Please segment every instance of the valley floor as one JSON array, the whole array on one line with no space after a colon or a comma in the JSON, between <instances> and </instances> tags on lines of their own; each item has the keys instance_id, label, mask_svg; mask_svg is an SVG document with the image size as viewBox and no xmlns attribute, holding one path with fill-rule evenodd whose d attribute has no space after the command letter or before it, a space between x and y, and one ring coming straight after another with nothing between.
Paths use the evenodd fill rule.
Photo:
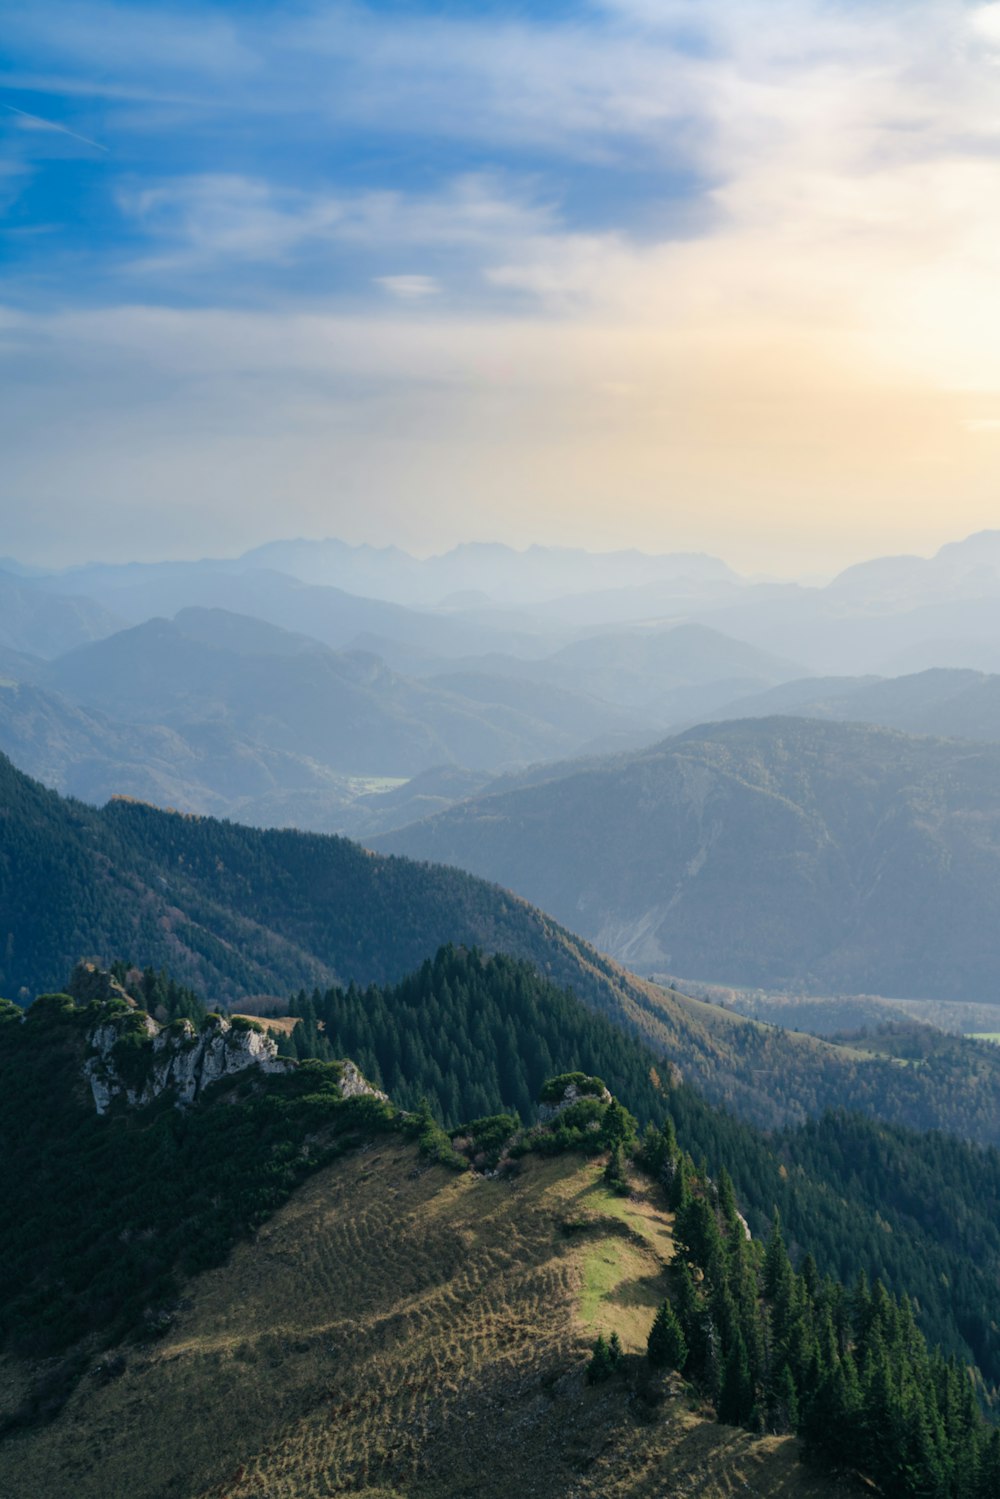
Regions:
<instances>
[{"instance_id":1,"label":"valley floor","mask_svg":"<svg viewBox=\"0 0 1000 1499\"><path fill-rule=\"evenodd\" d=\"M106 1379L94 1365L54 1423L10 1437L0 1447L0 1495L12 1499L310 1499L356 1493L371 1499L542 1499L754 1495L776 1499L834 1499L848 1491L800 1466L792 1438L757 1438L709 1421L695 1409L676 1376L651 1379L641 1356L672 1250L670 1218L650 1197L615 1198L602 1187L600 1166L574 1157L528 1158L513 1181L453 1175L423 1162L413 1147L386 1138L316 1175L227 1265L194 1281L169 1333L157 1344L124 1348L124 1370ZM618 1331L626 1352L624 1371L596 1388L584 1383L588 1348L598 1332ZM0 1369L0 1401L17 1400L18 1370Z\"/></svg>"}]
</instances>

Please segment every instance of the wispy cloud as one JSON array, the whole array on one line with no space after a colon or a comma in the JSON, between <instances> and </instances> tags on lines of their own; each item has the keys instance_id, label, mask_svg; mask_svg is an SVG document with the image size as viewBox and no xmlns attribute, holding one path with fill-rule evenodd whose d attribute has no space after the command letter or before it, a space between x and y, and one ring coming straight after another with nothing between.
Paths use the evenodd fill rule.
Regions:
<instances>
[{"instance_id":1,"label":"wispy cloud","mask_svg":"<svg viewBox=\"0 0 1000 1499\"><path fill-rule=\"evenodd\" d=\"M531 520L540 488L595 534L603 502L639 542L643 526L682 527L690 544L710 545L697 516L732 525L742 505L755 525L834 531L848 494L858 527L871 524L875 497L909 526L934 494L966 486L971 530L994 499L985 426L970 425L968 391L1000 392L1000 126L997 114L1000 6L947 0L715 0L599 0L570 12L326 3L224 7L33 2L9 12L16 105L115 146L114 161L32 185L49 218L57 192L67 236L24 270L25 320L4 335L18 343L10 385L27 362L58 395L60 443L27 453L43 419L17 389L7 436L22 484L56 494L59 463L93 494L130 492L146 441L175 488L224 469L242 432L258 458L241 477L263 509L284 463L308 510L337 484L356 495L364 473L398 518L412 492L430 499L474 474L499 516L514 485ZM63 386L69 369L107 402L84 429ZM61 311L42 317L31 297L40 283ZM198 430L196 445L170 457L169 438Z\"/></svg>"},{"instance_id":2,"label":"wispy cloud","mask_svg":"<svg viewBox=\"0 0 1000 1499\"><path fill-rule=\"evenodd\" d=\"M420 274L397 274L375 278L376 283L392 296L403 301L421 301L438 293L441 289L439 284L434 278Z\"/></svg>"},{"instance_id":3,"label":"wispy cloud","mask_svg":"<svg viewBox=\"0 0 1000 1499\"><path fill-rule=\"evenodd\" d=\"M14 115L20 128L25 130L53 132L67 136L83 144L103 152L107 152L108 147L66 126L31 113L12 105L0 101L0 107Z\"/></svg>"},{"instance_id":4,"label":"wispy cloud","mask_svg":"<svg viewBox=\"0 0 1000 1499\"><path fill-rule=\"evenodd\" d=\"M507 189L502 181L482 175L462 175L433 193L420 195L384 190L350 194L278 188L265 181L234 175L208 175L173 180L157 187L122 191L119 200L122 211L141 226L148 243L156 247L154 253L133 263L132 270L155 271L245 260L263 263L287 262L315 245L339 243L397 254L406 246L496 253L501 245L523 242L556 229L558 220L549 206Z\"/></svg>"}]
</instances>

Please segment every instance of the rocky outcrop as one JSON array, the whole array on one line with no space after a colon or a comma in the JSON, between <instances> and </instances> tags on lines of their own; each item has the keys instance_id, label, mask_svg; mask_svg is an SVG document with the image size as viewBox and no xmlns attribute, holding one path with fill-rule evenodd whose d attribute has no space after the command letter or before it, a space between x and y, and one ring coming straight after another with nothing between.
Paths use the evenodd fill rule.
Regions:
<instances>
[{"instance_id":1,"label":"rocky outcrop","mask_svg":"<svg viewBox=\"0 0 1000 1499\"><path fill-rule=\"evenodd\" d=\"M83 961L76 964L65 992L69 994L79 1006L84 1006L90 1003L120 1000L132 1008L137 1008L136 1001L110 973L91 962Z\"/></svg>"},{"instance_id":2,"label":"rocky outcrop","mask_svg":"<svg viewBox=\"0 0 1000 1499\"><path fill-rule=\"evenodd\" d=\"M199 1033L189 1020L178 1020L164 1028L132 1002L114 1008L90 1033L87 1059L83 1071L91 1090L97 1114L104 1116L119 1098L132 1108L146 1106L165 1093L171 1093L179 1107L189 1106L215 1081L253 1067L266 1074L286 1073L298 1064L278 1056L276 1041L259 1025L212 1015ZM370 1084L352 1060L338 1062L338 1084L342 1098L369 1096L388 1103L388 1096Z\"/></svg>"},{"instance_id":3,"label":"rocky outcrop","mask_svg":"<svg viewBox=\"0 0 1000 1499\"><path fill-rule=\"evenodd\" d=\"M190 1105L208 1085L253 1066L265 1073L282 1073L295 1064L278 1056L276 1042L261 1030L252 1026L234 1026L223 1017L212 1017L199 1034L188 1020L176 1021L164 1029L144 1011L122 1011L103 1020L89 1036L89 1054L83 1067L98 1114L105 1114L117 1098L123 1098L131 1107L149 1104L166 1091L174 1092L178 1105Z\"/></svg>"},{"instance_id":4,"label":"rocky outcrop","mask_svg":"<svg viewBox=\"0 0 1000 1499\"><path fill-rule=\"evenodd\" d=\"M583 1083L568 1082L559 1098L539 1102L539 1122L543 1124L550 1122L569 1107L585 1098L594 1098L605 1104L612 1103L612 1094L602 1083L599 1087L593 1086L600 1081L596 1079L586 1079Z\"/></svg>"},{"instance_id":5,"label":"rocky outcrop","mask_svg":"<svg viewBox=\"0 0 1000 1499\"><path fill-rule=\"evenodd\" d=\"M389 1103L388 1095L373 1086L351 1060L344 1060L340 1065L339 1087L343 1099L361 1096L369 1096Z\"/></svg>"}]
</instances>

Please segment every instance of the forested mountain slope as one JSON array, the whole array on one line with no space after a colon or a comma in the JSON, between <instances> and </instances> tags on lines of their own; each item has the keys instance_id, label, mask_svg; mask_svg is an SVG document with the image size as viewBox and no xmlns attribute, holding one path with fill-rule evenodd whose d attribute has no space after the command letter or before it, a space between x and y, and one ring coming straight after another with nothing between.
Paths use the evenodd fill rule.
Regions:
<instances>
[{"instance_id":1,"label":"forested mountain slope","mask_svg":"<svg viewBox=\"0 0 1000 1499\"><path fill-rule=\"evenodd\" d=\"M752 1474L759 1494L834 1493L793 1466L793 1451L780 1436L758 1444L695 1421L710 1412L780 1434L800 1424L771 1356L741 1339L767 1335L823 1415L822 1434L805 1412L800 1428L823 1462L850 1468L911 1450L905 1424L921 1380L936 1386L949 1433L932 1431L898 1494L914 1495L948 1450L945 1495L990 1494L985 1468L967 1487L954 1464L973 1414L972 1387L923 1352L908 1311L859 1281L849 1295L823 1277L864 1272L910 1293L930 1339L994 1375L1000 1356L990 1298L997 1271L1000 1156L836 1118L773 1144L656 1077L649 1051L509 960L443 953L434 968L438 996L466 994L463 1026L486 1049L491 1102L507 1097L505 1036L531 1057L536 1018L515 1002L518 989L559 1016L550 1038L560 1058L608 1061L627 1101L654 1124L631 1166L633 1123L596 1080L577 1072L542 1087L543 1098L564 1098L571 1082L580 1100L540 1129L521 1132L510 1116L477 1120L448 1138L423 1112L406 1118L375 1098L342 1099L340 1066L310 1063L277 1077L240 1072L179 1110L169 1097L97 1118L82 1070L94 1024L117 1024L133 1070L153 1044L126 1000L43 998L22 1022L14 1006L0 1011L0 1134L13 1167L6 1187L18 1209L2 1222L4 1262L15 1268L0 1292L1 1491L21 1499L116 1492L129 1471L134 1494L272 1491L300 1499L337 1488L429 1494L521 1492L528 1472L552 1494L653 1494L681 1482L720 1498ZM904 1384L888 1398L886 1429L873 1432L863 1414L827 1407L815 1360L848 1361L869 1390L878 1379L861 1346L876 1319ZM691 1337L709 1316L720 1340L720 1366L692 1341L685 1386L656 1377L642 1359L653 1313L668 1294ZM586 1394L585 1353L595 1333L619 1334L625 1358L600 1399ZM776 1234L765 1257L745 1239L736 1201L760 1239L777 1204L800 1277L794 1280ZM740 1404L739 1356L768 1400L757 1416ZM699 1268L700 1293L664 1268L678 1255ZM124 1414L153 1404L161 1417L149 1428ZM768 1309L741 1294L759 1276ZM470 1440L492 1476L468 1466ZM735 1200L723 1167L736 1166ZM225 1270L203 1272L232 1251ZM499 1178L478 1174L500 1160Z\"/></svg>"},{"instance_id":2,"label":"forested mountain slope","mask_svg":"<svg viewBox=\"0 0 1000 1499\"><path fill-rule=\"evenodd\" d=\"M781 1031L637 979L518 897L453 869L373 855L343 839L289 832L264 832L206 818L187 817L120 800L99 811L49 793L0 758L0 909L4 914L0 993L21 1001L58 986L80 956L108 963L121 953L143 966L165 967L203 993L213 1006L235 1006L247 995L272 995L284 1009L295 991L323 994L335 984L396 982L446 942L527 958L543 974L638 1035L710 1097L762 1125L777 1126L844 1105L918 1128L943 1128L984 1143L996 1142L1000 1128L1000 1051L960 1040L918 1058L920 1066L899 1065L892 1056L907 1057L914 1044L908 1032L888 1044L889 1056Z\"/></svg>"},{"instance_id":3,"label":"forested mountain slope","mask_svg":"<svg viewBox=\"0 0 1000 1499\"><path fill-rule=\"evenodd\" d=\"M6 930L0 984L7 995L23 999L57 985L80 955L109 960L122 952L144 965L166 966L218 1004L251 993L288 994L302 985L353 979L363 982L399 977L442 943L450 940L517 952L586 994L618 984L620 975L584 945L516 897L458 872L370 854L344 839L286 831L261 831L207 818L188 817L121 800L98 811L45 790L0 756L0 902Z\"/></svg>"},{"instance_id":4,"label":"forested mountain slope","mask_svg":"<svg viewBox=\"0 0 1000 1499\"><path fill-rule=\"evenodd\" d=\"M288 1055L357 1058L368 1076L412 1107L425 1095L450 1128L477 1114L512 1108L533 1119L538 1088L548 1068L598 1072L641 1119L658 1119L668 1110L693 1157L729 1171L756 1236L764 1235L777 1205L796 1254L811 1251L823 1266L850 1282L860 1270L916 1297L931 1339L974 1359L1000 1381L1000 1336L990 1310L1000 1266L1000 1154L958 1141L838 1113L770 1138L709 1104L688 1085L673 1086L674 1064L695 1049L681 1031L677 1050L637 1035L624 1035L520 963L499 957L483 966L476 956L444 949L397 985L303 997L292 1007L302 1018L285 1050ZM795 1053L789 1051L761 1075L750 1055L741 1058L750 1085L762 1093L776 1089L780 1070L792 1071ZM852 1099L850 1073L840 1073L840 1097L870 1108L872 1097ZM919 1074L919 1068L887 1066L889 1078ZM732 1056L718 1067L733 1076L741 1064ZM987 1089L968 1079L964 1089L973 1097Z\"/></svg>"},{"instance_id":5,"label":"forested mountain slope","mask_svg":"<svg viewBox=\"0 0 1000 1499\"><path fill-rule=\"evenodd\" d=\"M375 840L380 849L453 864L511 887L631 966L738 984L995 1002L1000 990L1000 954L993 935L1000 896L1000 746L921 739L870 727L769 718L702 726L645 751L545 777L524 788L476 797L428 821Z\"/></svg>"}]
</instances>

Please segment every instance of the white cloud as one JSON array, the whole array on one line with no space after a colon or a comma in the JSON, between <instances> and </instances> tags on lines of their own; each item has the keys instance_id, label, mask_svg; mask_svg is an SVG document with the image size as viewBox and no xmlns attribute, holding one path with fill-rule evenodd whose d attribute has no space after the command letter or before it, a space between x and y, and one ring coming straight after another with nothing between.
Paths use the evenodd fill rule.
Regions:
<instances>
[{"instance_id":1,"label":"white cloud","mask_svg":"<svg viewBox=\"0 0 1000 1499\"><path fill-rule=\"evenodd\" d=\"M969 23L975 33L990 42L1000 43L1000 4L991 3L974 7L970 12Z\"/></svg>"},{"instance_id":2,"label":"white cloud","mask_svg":"<svg viewBox=\"0 0 1000 1499\"><path fill-rule=\"evenodd\" d=\"M121 210L140 224L158 250L139 261L137 268L161 270L167 265L231 259L266 262L286 260L311 244L335 241L391 250L404 246L486 249L556 229L556 220L550 208L508 191L500 180L481 175L460 175L438 192L419 196L390 191L363 191L353 195L280 189L265 181L239 175L208 175L176 179L165 185L120 194Z\"/></svg>"},{"instance_id":3,"label":"white cloud","mask_svg":"<svg viewBox=\"0 0 1000 1499\"><path fill-rule=\"evenodd\" d=\"M420 301L437 294L440 290L440 285L434 278L419 274L398 274L375 278L377 284L384 288L390 295L404 301Z\"/></svg>"}]
</instances>

